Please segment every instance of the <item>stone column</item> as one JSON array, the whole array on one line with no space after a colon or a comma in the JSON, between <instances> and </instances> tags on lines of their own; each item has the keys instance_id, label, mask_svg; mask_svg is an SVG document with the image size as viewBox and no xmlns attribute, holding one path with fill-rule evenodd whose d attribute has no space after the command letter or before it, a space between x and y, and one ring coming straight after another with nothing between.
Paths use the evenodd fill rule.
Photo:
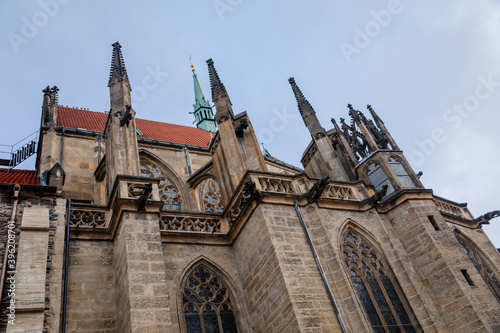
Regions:
<instances>
[{"instance_id":1,"label":"stone column","mask_svg":"<svg viewBox=\"0 0 500 333\"><path fill-rule=\"evenodd\" d=\"M166 273L158 223L158 215L145 213L125 212L120 223L115 240L114 255L114 261L116 276L117 300L117 332L170 332L171 328L169 295L166 282Z\"/></svg>"}]
</instances>

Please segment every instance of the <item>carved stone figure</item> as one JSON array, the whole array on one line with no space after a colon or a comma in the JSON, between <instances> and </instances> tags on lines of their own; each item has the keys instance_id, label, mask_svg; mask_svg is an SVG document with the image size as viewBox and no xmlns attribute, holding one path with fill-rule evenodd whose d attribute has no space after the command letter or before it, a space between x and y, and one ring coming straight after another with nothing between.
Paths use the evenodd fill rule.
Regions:
<instances>
[{"instance_id":1,"label":"carved stone figure","mask_svg":"<svg viewBox=\"0 0 500 333\"><path fill-rule=\"evenodd\" d=\"M246 118L243 118L239 123L235 129L235 133L238 138L244 137L243 136L244 132L248 127L248 122Z\"/></svg>"},{"instance_id":2,"label":"carved stone figure","mask_svg":"<svg viewBox=\"0 0 500 333\"><path fill-rule=\"evenodd\" d=\"M500 210L496 210L487 213L477 218L476 221L479 222L479 225L488 224L490 224L490 220L492 219L500 216Z\"/></svg>"},{"instance_id":3,"label":"carved stone figure","mask_svg":"<svg viewBox=\"0 0 500 333\"><path fill-rule=\"evenodd\" d=\"M131 110L131 106L130 105L126 105L126 109L123 115L121 116L120 121L120 127L124 126L126 124L128 128L129 124L129 123L132 118Z\"/></svg>"},{"instance_id":4,"label":"carved stone figure","mask_svg":"<svg viewBox=\"0 0 500 333\"><path fill-rule=\"evenodd\" d=\"M381 189L374 194L370 199L372 202L372 207L376 207L386 194L388 189L388 185L383 185Z\"/></svg>"},{"instance_id":5,"label":"carved stone figure","mask_svg":"<svg viewBox=\"0 0 500 333\"><path fill-rule=\"evenodd\" d=\"M148 199L151 194L152 190L152 183L149 183L145 184L143 192L137 200L138 202L138 211L145 211L145 207Z\"/></svg>"},{"instance_id":6,"label":"carved stone figure","mask_svg":"<svg viewBox=\"0 0 500 333\"><path fill-rule=\"evenodd\" d=\"M329 175L322 178L317 182L316 182L309 192L308 195L307 202L310 203L317 201L321 196L327 185L330 179Z\"/></svg>"}]
</instances>

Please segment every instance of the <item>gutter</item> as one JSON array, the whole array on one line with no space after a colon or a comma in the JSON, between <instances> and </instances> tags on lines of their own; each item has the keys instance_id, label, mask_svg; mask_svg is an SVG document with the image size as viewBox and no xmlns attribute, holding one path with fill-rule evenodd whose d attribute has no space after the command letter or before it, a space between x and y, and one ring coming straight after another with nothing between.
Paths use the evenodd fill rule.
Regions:
<instances>
[{"instance_id":1,"label":"gutter","mask_svg":"<svg viewBox=\"0 0 500 333\"><path fill-rule=\"evenodd\" d=\"M328 293L329 297L334 309L334 311L337 317L343 333L348 333L346 328L342 317L332 291L328 280L325 274L321 263L319 259L314 245L304 221L298 205L298 201L294 200L295 208L301 224L303 228L312 253L317 265L323 281Z\"/></svg>"}]
</instances>

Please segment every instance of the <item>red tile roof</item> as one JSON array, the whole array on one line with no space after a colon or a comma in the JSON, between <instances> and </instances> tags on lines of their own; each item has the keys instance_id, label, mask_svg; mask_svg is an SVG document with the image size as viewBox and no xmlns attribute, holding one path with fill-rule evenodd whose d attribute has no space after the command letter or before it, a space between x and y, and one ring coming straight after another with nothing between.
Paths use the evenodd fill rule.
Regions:
<instances>
[{"instance_id":1,"label":"red tile roof","mask_svg":"<svg viewBox=\"0 0 500 333\"><path fill-rule=\"evenodd\" d=\"M33 185L39 185L40 181L37 175L35 170L27 170L13 169L9 170L4 168L0 168L0 183L7 184Z\"/></svg>"},{"instance_id":2,"label":"red tile roof","mask_svg":"<svg viewBox=\"0 0 500 333\"><path fill-rule=\"evenodd\" d=\"M136 118L136 125L143 135L141 138L160 141L176 143L204 147L208 147L211 137L210 133L198 128L154 121L141 119ZM59 126L76 129L83 129L96 132L104 132L105 127L108 115L107 113L97 112L60 106L59 105L57 121Z\"/></svg>"}]
</instances>

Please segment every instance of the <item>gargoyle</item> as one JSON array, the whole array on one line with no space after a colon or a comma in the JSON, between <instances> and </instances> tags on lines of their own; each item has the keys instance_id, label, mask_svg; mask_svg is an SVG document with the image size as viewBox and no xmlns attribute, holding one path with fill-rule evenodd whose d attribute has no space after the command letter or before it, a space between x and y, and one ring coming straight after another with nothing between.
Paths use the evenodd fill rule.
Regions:
<instances>
[{"instance_id":1,"label":"gargoyle","mask_svg":"<svg viewBox=\"0 0 500 333\"><path fill-rule=\"evenodd\" d=\"M474 220L479 223L480 226L484 224L490 224L490 220L496 217L500 216L500 210L496 210L487 213Z\"/></svg>"},{"instance_id":2,"label":"gargoyle","mask_svg":"<svg viewBox=\"0 0 500 333\"><path fill-rule=\"evenodd\" d=\"M249 179L244 182L244 183L242 192L246 199L259 201L262 199L262 195L260 192L256 187L255 183L250 179Z\"/></svg>"},{"instance_id":3,"label":"gargoyle","mask_svg":"<svg viewBox=\"0 0 500 333\"><path fill-rule=\"evenodd\" d=\"M129 123L132 118L131 110L131 106L130 105L126 105L126 109L124 113L120 119L120 127L124 126L126 124L128 128L129 124Z\"/></svg>"},{"instance_id":4,"label":"gargoyle","mask_svg":"<svg viewBox=\"0 0 500 333\"><path fill-rule=\"evenodd\" d=\"M243 118L239 123L235 129L235 133L238 138L239 138L243 137L244 131L247 127L248 129L248 122L246 118Z\"/></svg>"},{"instance_id":5,"label":"gargoyle","mask_svg":"<svg viewBox=\"0 0 500 333\"><path fill-rule=\"evenodd\" d=\"M386 194L388 189L388 185L383 185L381 189L374 194L370 199L372 204L372 207L376 207Z\"/></svg>"},{"instance_id":6,"label":"gargoyle","mask_svg":"<svg viewBox=\"0 0 500 333\"><path fill-rule=\"evenodd\" d=\"M329 176L325 176L315 183L308 193L307 202L310 203L315 202L320 198L328 183L330 179Z\"/></svg>"},{"instance_id":7,"label":"gargoyle","mask_svg":"<svg viewBox=\"0 0 500 333\"><path fill-rule=\"evenodd\" d=\"M138 204L138 211L145 211L145 207L148 199L152 191L152 183L148 183L146 184L145 184L143 192L137 200Z\"/></svg>"}]
</instances>

